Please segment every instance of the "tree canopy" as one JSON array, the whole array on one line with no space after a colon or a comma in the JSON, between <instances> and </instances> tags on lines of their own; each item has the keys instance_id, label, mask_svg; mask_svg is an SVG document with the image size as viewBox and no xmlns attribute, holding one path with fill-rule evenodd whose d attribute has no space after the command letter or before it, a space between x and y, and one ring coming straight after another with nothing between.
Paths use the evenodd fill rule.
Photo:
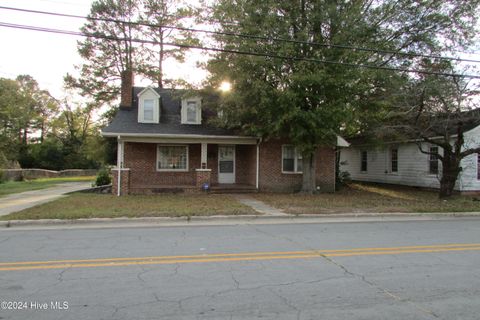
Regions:
<instances>
[{"instance_id":1,"label":"tree canopy","mask_svg":"<svg viewBox=\"0 0 480 320\"><path fill-rule=\"evenodd\" d=\"M0 168L14 166L18 163L24 168L40 168L58 170L69 168L95 168L111 160L109 157L111 149L109 142L104 140L100 135L100 125L94 123L92 119L94 110L93 105L73 104L70 98L60 101L51 96L49 92L40 88L36 80L28 75L20 75L15 80L0 78Z\"/></svg>"},{"instance_id":2,"label":"tree canopy","mask_svg":"<svg viewBox=\"0 0 480 320\"><path fill-rule=\"evenodd\" d=\"M167 59L183 60L185 53L185 49L169 46L168 43L197 43L193 39L190 32L174 29L183 27L184 23L194 15L194 10L181 0L95 0L92 5L87 21L80 31L87 35L85 40L78 42L78 51L84 62L78 66L79 77L67 73L65 80L68 87L79 89L82 96L89 97L98 104L109 103L118 98L120 91L120 81L122 74L126 71L131 71L135 74L151 80L161 87L166 83L171 83L172 79L166 78L163 65Z\"/></svg>"},{"instance_id":3,"label":"tree canopy","mask_svg":"<svg viewBox=\"0 0 480 320\"><path fill-rule=\"evenodd\" d=\"M303 154L304 181L303 190L311 193L315 184L313 172L315 150L320 145L334 145L336 135L346 131L357 132L384 114L397 84L407 80L413 76L378 68L364 68L357 65L367 65L381 67L421 68L421 57L399 54L398 51L428 54L437 54L450 48L467 45L471 39L479 1L441 1L433 0L421 1L339 1L321 0L277 1L221 0L215 3L210 13L216 26L225 34L215 37L222 49L258 53L264 56L243 55L226 52L217 53L207 66L211 73L210 84L215 88L221 81L230 80L233 84L233 91L225 96L221 109L231 126L240 126L245 132L266 138L281 137L288 138ZM226 35L230 33L251 35L246 37ZM374 48L371 50L359 50L354 48Z\"/></svg>"}]
</instances>

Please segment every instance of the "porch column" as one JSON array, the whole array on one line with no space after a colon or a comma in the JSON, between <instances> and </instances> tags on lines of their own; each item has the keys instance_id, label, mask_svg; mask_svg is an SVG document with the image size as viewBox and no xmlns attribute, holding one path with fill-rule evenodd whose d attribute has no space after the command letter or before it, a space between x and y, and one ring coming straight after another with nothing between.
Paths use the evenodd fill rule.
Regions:
<instances>
[{"instance_id":1,"label":"porch column","mask_svg":"<svg viewBox=\"0 0 480 320\"><path fill-rule=\"evenodd\" d=\"M118 136L117 141L118 142L117 147L117 184L116 188L117 192L117 196L120 196L121 194L121 187L122 189L121 180L121 169L123 166L122 159L123 147L123 143L120 136Z\"/></svg>"},{"instance_id":2,"label":"porch column","mask_svg":"<svg viewBox=\"0 0 480 320\"><path fill-rule=\"evenodd\" d=\"M207 154L208 144L206 143L201 143L201 164L200 169L207 169Z\"/></svg>"},{"instance_id":3,"label":"porch column","mask_svg":"<svg viewBox=\"0 0 480 320\"><path fill-rule=\"evenodd\" d=\"M211 169L196 169L196 187L201 189L206 190L210 189L211 185Z\"/></svg>"},{"instance_id":4,"label":"porch column","mask_svg":"<svg viewBox=\"0 0 480 320\"><path fill-rule=\"evenodd\" d=\"M207 154L208 144L206 143L201 143L201 161L200 168L196 170L196 187L206 191L210 188L211 180L211 169L207 169Z\"/></svg>"},{"instance_id":5,"label":"porch column","mask_svg":"<svg viewBox=\"0 0 480 320\"><path fill-rule=\"evenodd\" d=\"M119 196L126 195L130 194L130 169L126 168L113 168L112 171L113 180L112 183L112 194ZM117 183L120 181L121 184Z\"/></svg>"},{"instance_id":6,"label":"porch column","mask_svg":"<svg viewBox=\"0 0 480 320\"><path fill-rule=\"evenodd\" d=\"M117 167L112 169L113 178L112 189L112 193L118 196L129 194L130 174L129 169L124 168L124 141L122 141L120 135L117 138L118 145L117 143Z\"/></svg>"},{"instance_id":7,"label":"porch column","mask_svg":"<svg viewBox=\"0 0 480 320\"><path fill-rule=\"evenodd\" d=\"M117 168L122 168L124 167L123 163L124 159L124 143L118 136L117 153Z\"/></svg>"}]
</instances>

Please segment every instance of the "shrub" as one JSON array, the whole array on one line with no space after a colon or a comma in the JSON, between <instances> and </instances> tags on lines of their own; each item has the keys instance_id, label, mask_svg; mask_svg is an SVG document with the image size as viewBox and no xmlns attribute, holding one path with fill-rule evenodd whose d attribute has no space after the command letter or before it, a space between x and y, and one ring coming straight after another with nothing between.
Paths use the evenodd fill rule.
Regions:
<instances>
[{"instance_id":1,"label":"shrub","mask_svg":"<svg viewBox=\"0 0 480 320\"><path fill-rule=\"evenodd\" d=\"M337 172L336 185L336 189L337 191L341 189L343 187L351 182L351 177L349 172L347 171L339 171L341 172Z\"/></svg>"},{"instance_id":2,"label":"shrub","mask_svg":"<svg viewBox=\"0 0 480 320\"><path fill-rule=\"evenodd\" d=\"M111 178L109 170L102 168L98 173L96 178L95 185L96 186L102 186L111 184Z\"/></svg>"},{"instance_id":3,"label":"shrub","mask_svg":"<svg viewBox=\"0 0 480 320\"><path fill-rule=\"evenodd\" d=\"M0 169L5 169L9 168L9 163L7 162L9 162L5 155L1 150L0 153Z\"/></svg>"}]
</instances>

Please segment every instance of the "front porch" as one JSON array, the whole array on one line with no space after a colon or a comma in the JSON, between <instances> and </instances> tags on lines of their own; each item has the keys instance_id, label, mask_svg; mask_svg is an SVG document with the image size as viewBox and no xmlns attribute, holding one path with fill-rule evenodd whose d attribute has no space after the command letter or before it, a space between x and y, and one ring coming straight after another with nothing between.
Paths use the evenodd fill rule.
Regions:
<instances>
[{"instance_id":1,"label":"front porch","mask_svg":"<svg viewBox=\"0 0 480 320\"><path fill-rule=\"evenodd\" d=\"M164 141L143 141L119 140L118 149L118 159L121 175L118 177L119 168L113 169L113 193L118 195L129 194L155 194L167 192L201 192L207 189L213 193L234 193L255 192L258 188L258 152L255 140L237 142L228 140L224 141L207 141L197 142L172 140Z\"/></svg>"},{"instance_id":2,"label":"front porch","mask_svg":"<svg viewBox=\"0 0 480 320\"><path fill-rule=\"evenodd\" d=\"M258 192L258 190L255 186L246 184L218 184L211 187L210 193L220 194L225 193L254 193Z\"/></svg>"},{"instance_id":3,"label":"front porch","mask_svg":"<svg viewBox=\"0 0 480 320\"><path fill-rule=\"evenodd\" d=\"M131 188L129 194L153 194L176 193L202 193L204 192L212 194L247 193L255 193L259 191L254 185L240 184L213 184L208 190L204 190L195 186L191 185L179 185L175 186L169 185L136 185L132 190ZM127 193L122 192L123 195Z\"/></svg>"}]
</instances>

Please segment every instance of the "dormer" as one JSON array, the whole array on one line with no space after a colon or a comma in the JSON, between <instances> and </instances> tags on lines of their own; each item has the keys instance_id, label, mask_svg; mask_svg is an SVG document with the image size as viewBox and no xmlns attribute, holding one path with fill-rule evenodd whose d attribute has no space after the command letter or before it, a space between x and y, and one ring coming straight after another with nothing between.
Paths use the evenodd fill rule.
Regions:
<instances>
[{"instance_id":1,"label":"dormer","mask_svg":"<svg viewBox=\"0 0 480 320\"><path fill-rule=\"evenodd\" d=\"M181 123L184 124L197 124L197 125L201 124L202 118L202 109L201 102L202 102L200 97L193 97L187 98L182 99L181 114Z\"/></svg>"},{"instance_id":2,"label":"dormer","mask_svg":"<svg viewBox=\"0 0 480 320\"><path fill-rule=\"evenodd\" d=\"M152 87L148 87L144 89L137 95L138 99L138 123L159 123L160 113L160 107L159 103L160 99L160 96Z\"/></svg>"}]
</instances>

